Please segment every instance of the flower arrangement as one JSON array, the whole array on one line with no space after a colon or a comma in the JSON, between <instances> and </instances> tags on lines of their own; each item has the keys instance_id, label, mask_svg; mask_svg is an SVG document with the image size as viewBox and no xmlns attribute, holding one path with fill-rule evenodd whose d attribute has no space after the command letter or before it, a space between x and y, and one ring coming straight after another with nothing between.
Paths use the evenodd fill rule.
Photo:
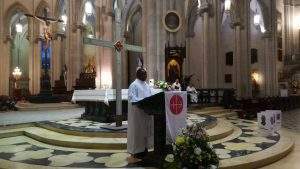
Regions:
<instances>
[{"instance_id":1,"label":"flower arrangement","mask_svg":"<svg viewBox=\"0 0 300 169\"><path fill-rule=\"evenodd\" d=\"M154 85L156 86L154 87L164 90L169 90L170 88L170 86L167 82L159 80L157 81L155 81Z\"/></svg>"},{"instance_id":2,"label":"flower arrangement","mask_svg":"<svg viewBox=\"0 0 300 169\"><path fill-rule=\"evenodd\" d=\"M177 137L175 143L172 144L173 149L173 153L167 155L165 159L164 168L169 169L180 169L184 168L189 169L214 169L218 168L219 160L209 141L209 139L205 131L199 123L197 123L190 126L183 130L181 134Z\"/></svg>"}]
</instances>

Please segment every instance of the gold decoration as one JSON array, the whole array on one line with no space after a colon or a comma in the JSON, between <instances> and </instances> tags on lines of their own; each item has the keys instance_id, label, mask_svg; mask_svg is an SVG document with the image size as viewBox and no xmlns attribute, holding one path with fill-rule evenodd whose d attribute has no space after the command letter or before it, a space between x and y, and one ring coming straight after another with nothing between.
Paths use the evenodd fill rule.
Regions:
<instances>
[{"instance_id":1,"label":"gold decoration","mask_svg":"<svg viewBox=\"0 0 300 169\"><path fill-rule=\"evenodd\" d=\"M123 49L124 45L123 47L123 44L120 40L118 41L114 44L115 49L119 52Z\"/></svg>"},{"instance_id":2,"label":"gold decoration","mask_svg":"<svg viewBox=\"0 0 300 169\"><path fill-rule=\"evenodd\" d=\"M95 61L94 57L90 58L89 57L88 64L85 66L84 71L86 73L95 73L96 72L95 67Z\"/></svg>"}]
</instances>

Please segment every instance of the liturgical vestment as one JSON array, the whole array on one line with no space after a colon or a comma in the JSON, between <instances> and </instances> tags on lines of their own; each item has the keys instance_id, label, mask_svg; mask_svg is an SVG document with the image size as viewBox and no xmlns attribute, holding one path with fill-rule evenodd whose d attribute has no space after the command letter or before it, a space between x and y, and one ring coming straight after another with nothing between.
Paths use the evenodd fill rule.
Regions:
<instances>
[{"instance_id":1,"label":"liturgical vestment","mask_svg":"<svg viewBox=\"0 0 300 169\"><path fill-rule=\"evenodd\" d=\"M153 117L147 114L141 109L137 107L134 103L135 102L139 101L147 97L151 96L151 89L149 85L145 82L137 79L129 86L128 95L128 99L129 103L128 108L128 118L127 141L127 151L131 154L135 154L139 153L144 152L145 148L150 149L153 145L154 134L153 121Z\"/></svg>"}]
</instances>

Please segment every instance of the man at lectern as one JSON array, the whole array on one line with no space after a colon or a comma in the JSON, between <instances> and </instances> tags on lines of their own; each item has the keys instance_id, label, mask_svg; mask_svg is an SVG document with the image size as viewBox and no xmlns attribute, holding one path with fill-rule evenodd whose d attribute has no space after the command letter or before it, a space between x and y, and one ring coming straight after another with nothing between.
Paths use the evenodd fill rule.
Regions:
<instances>
[{"instance_id":1,"label":"man at lectern","mask_svg":"<svg viewBox=\"0 0 300 169\"><path fill-rule=\"evenodd\" d=\"M154 134L153 121L153 117L145 113L144 110L140 109L135 103L143 99L152 95L150 86L146 83L147 75L146 70L142 68L138 68L136 75L136 80L129 86L128 95L128 99L129 103L128 108L128 118L127 141L127 150L132 156L132 157L141 159L145 156L148 151L153 145Z\"/></svg>"}]
</instances>

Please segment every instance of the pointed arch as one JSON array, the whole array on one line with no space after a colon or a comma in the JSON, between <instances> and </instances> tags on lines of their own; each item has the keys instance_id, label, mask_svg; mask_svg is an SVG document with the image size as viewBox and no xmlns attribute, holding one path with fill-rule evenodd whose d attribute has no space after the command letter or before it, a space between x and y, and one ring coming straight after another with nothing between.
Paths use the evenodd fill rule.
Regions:
<instances>
[{"instance_id":1,"label":"pointed arch","mask_svg":"<svg viewBox=\"0 0 300 169\"><path fill-rule=\"evenodd\" d=\"M123 27L124 30L122 31L127 31L125 30L131 26L131 23L132 17L136 14L140 12L142 15L142 5L140 1L133 1L130 5L128 9L129 10L125 12L128 12L123 14L125 14L124 17L126 17L122 20L125 22L121 25L125 25Z\"/></svg>"},{"instance_id":2,"label":"pointed arch","mask_svg":"<svg viewBox=\"0 0 300 169\"><path fill-rule=\"evenodd\" d=\"M11 27L10 22L11 19L13 15L14 15L19 12L25 13L29 13L29 10L22 4L18 2L16 2L10 6L6 11L3 20L4 18L4 24L5 26L4 31L5 35L10 37L11 36L11 32L10 27Z\"/></svg>"},{"instance_id":3,"label":"pointed arch","mask_svg":"<svg viewBox=\"0 0 300 169\"><path fill-rule=\"evenodd\" d=\"M36 15L42 16L45 8L49 8L49 4L44 0L42 0L36 8L35 12L35 16ZM48 14L51 15L51 10L50 11L49 9Z\"/></svg>"},{"instance_id":4,"label":"pointed arch","mask_svg":"<svg viewBox=\"0 0 300 169\"><path fill-rule=\"evenodd\" d=\"M187 10L187 16L186 21L187 19L186 26L187 30L186 35L188 37L194 37L195 35L195 24L199 16L198 3L198 1L197 0L194 0L190 1L188 6L187 8L188 12Z\"/></svg>"},{"instance_id":5,"label":"pointed arch","mask_svg":"<svg viewBox=\"0 0 300 169\"><path fill-rule=\"evenodd\" d=\"M265 2L261 1L257 1L261 9L262 17L264 24L266 30L270 31L271 27L270 23L270 19L268 18L270 18L269 9L267 5L266 6Z\"/></svg>"}]
</instances>

